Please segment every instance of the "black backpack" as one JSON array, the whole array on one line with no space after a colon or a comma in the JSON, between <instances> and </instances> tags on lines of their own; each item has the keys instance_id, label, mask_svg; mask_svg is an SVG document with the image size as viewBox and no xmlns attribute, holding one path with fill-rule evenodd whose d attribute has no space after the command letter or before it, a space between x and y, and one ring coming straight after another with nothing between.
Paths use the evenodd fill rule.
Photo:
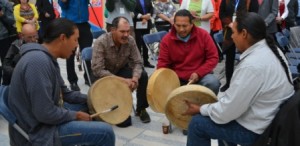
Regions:
<instances>
[{"instance_id":1,"label":"black backpack","mask_svg":"<svg viewBox=\"0 0 300 146\"><path fill-rule=\"evenodd\" d=\"M272 122L255 143L253 146L300 146L300 91L296 90L295 94L280 106L280 110L279 111L276 115Z\"/></svg>"}]
</instances>

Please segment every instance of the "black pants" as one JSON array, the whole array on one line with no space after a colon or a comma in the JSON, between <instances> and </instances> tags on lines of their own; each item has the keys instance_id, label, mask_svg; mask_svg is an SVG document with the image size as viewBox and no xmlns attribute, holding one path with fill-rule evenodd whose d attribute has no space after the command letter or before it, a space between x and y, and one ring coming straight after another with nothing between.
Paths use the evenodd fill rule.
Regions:
<instances>
[{"instance_id":1,"label":"black pants","mask_svg":"<svg viewBox=\"0 0 300 146\"><path fill-rule=\"evenodd\" d=\"M85 48L87 47L91 47L92 46L93 38L92 34L90 30L90 26L88 22L84 22L86 23L78 23L76 24L79 30L79 32L80 36L78 40L79 44L80 52ZM77 83L78 79L78 78L75 71L75 65L74 60L75 56L75 52L73 52L73 54L66 60L67 72L68 80L71 84L73 83ZM90 74L91 72L91 62L89 61L87 61L87 67ZM85 71L84 76L85 81L88 81L87 76Z\"/></svg>"},{"instance_id":2,"label":"black pants","mask_svg":"<svg viewBox=\"0 0 300 146\"><path fill-rule=\"evenodd\" d=\"M148 81L148 77L147 72L143 70L141 76L139 80L139 83L136 94L137 100L136 111L139 111L143 109L148 107L149 106L147 100L146 96L146 92ZM132 78L132 69L128 67L122 69L115 75L125 78Z\"/></svg>"},{"instance_id":3,"label":"black pants","mask_svg":"<svg viewBox=\"0 0 300 146\"><path fill-rule=\"evenodd\" d=\"M147 63L148 61L149 56L148 55L148 49L144 41L143 42L143 37L145 34L149 34L150 33L150 29L135 29L135 33L136 41L137 46L140 52L141 54L142 52L144 63ZM141 50L143 47L143 51Z\"/></svg>"},{"instance_id":4,"label":"black pants","mask_svg":"<svg viewBox=\"0 0 300 146\"><path fill-rule=\"evenodd\" d=\"M3 64L4 59L10 47L12 42L17 39L17 36L13 36L15 37L10 37L0 40L0 51L1 63ZM0 69L0 83L1 83L1 79L3 79L3 83L1 84L7 85L10 83L11 76L3 75L2 77L2 66Z\"/></svg>"}]
</instances>

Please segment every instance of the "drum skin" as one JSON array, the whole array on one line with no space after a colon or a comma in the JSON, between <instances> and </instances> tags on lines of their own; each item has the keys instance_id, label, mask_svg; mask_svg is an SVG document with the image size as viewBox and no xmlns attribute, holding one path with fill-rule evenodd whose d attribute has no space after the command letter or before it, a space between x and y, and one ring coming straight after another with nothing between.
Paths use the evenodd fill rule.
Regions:
<instances>
[{"instance_id":1,"label":"drum skin","mask_svg":"<svg viewBox=\"0 0 300 146\"><path fill-rule=\"evenodd\" d=\"M161 68L157 70L150 76L150 77L148 81L147 90L147 100L149 104L149 105L153 111L161 113L164 113L165 109L165 103L166 105L168 95L175 89L179 87L180 86L180 82L178 77L176 73L173 70L165 68Z\"/></svg>"},{"instance_id":2,"label":"drum skin","mask_svg":"<svg viewBox=\"0 0 300 146\"><path fill-rule=\"evenodd\" d=\"M217 101L217 98L215 94L211 90L206 87L199 85L186 85L175 89L169 94L165 108L165 113L167 117L175 126L186 130L190 121L192 117L193 116L187 115L182 115L188 108L187 103L186 105L185 100L190 101L188 102L194 103L200 105L208 103L212 103Z\"/></svg>"},{"instance_id":3,"label":"drum skin","mask_svg":"<svg viewBox=\"0 0 300 146\"><path fill-rule=\"evenodd\" d=\"M113 76L108 76L100 79L95 82L90 88L88 92L88 105L90 113L91 114L92 114L103 111L109 109L114 105L118 105L118 108L113 111L103 114L101 114L97 117L104 121L110 124L118 124L126 120L130 114L132 109L132 93L129 88L127 84L119 79Z\"/></svg>"}]
</instances>

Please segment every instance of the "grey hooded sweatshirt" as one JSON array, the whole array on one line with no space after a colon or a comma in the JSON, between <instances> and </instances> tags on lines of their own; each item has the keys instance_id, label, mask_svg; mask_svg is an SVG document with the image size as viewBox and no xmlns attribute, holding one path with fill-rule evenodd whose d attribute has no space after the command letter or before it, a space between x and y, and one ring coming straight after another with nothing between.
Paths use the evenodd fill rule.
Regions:
<instances>
[{"instance_id":1,"label":"grey hooded sweatshirt","mask_svg":"<svg viewBox=\"0 0 300 146\"><path fill-rule=\"evenodd\" d=\"M17 123L25 132L29 134L30 141L28 141L13 128L10 125L9 129L10 141L11 145L15 145L50 146L57 146L61 145L58 134L57 126L60 124L71 121L76 119L76 111L71 111L59 106L60 93L62 90L63 94L64 100L73 103L86 103L86 95L73 91L68 90L64 84L64 82L60 74L60 69L56 59L52 57L46 48L39 44L30 43L28 44L22 45L20 52L22 56L15 68L13 73L9 91L8 105L17 118Z\"/></svg>"}]
</instances>

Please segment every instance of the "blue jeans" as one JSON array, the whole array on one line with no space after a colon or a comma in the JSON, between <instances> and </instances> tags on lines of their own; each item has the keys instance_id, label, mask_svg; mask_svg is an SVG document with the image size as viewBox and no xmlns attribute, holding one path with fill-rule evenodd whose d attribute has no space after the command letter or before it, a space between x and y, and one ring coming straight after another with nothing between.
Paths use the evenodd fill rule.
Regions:
<instances>
[{"instance_id":1,"label":"blue jeans","mask_svg":"<svg viewBox=\"0 0 300 146\"><path fill-rule=\"evenodd\" d=\"M198 81L199 82L194 84L198 84L206 87L210 89L217 95L219 91L220 85L221 85L218 79L212 74L208 74L206 75ZM180 80L181 87L182 85L186 85L188 82L188 81Z\"/></svg>"},{"instance_id":2,"label":"blue jeans","mask_svg":"<svg viewBox=\"0 0 300 146\"><path fill-rule=\"evenodd\" d=\"M63 146L76 145L86 145L105 146L114 146L115 144L115 135L112 128L109 124L103 122L97 121L73 121L58 125L58 132ZM64 105L65 108L70 110L77 111L81 110L83 111L87 109L87 108L86 104L70 104L65 102Z\"/></svg>"},{"instance_id":3,"label":"blue jeans","mask_svg":"<svg viewBox=\"0 0 300 146\"><path fill-rule=\"evenodd\" d=\"M213 122L210 118L206 116L202 116L201 114L196 114L198 115L193 116L188 128L188 133L187 146L210 146L211 144L211 139L217 139L220 141L226 141L229 146L232 146L238 144L245 146L252 145L259 136L260 135L248 130L239 124L235 121L232 121L226 124L217 124Z\"/></svg>"}]
</instances>

